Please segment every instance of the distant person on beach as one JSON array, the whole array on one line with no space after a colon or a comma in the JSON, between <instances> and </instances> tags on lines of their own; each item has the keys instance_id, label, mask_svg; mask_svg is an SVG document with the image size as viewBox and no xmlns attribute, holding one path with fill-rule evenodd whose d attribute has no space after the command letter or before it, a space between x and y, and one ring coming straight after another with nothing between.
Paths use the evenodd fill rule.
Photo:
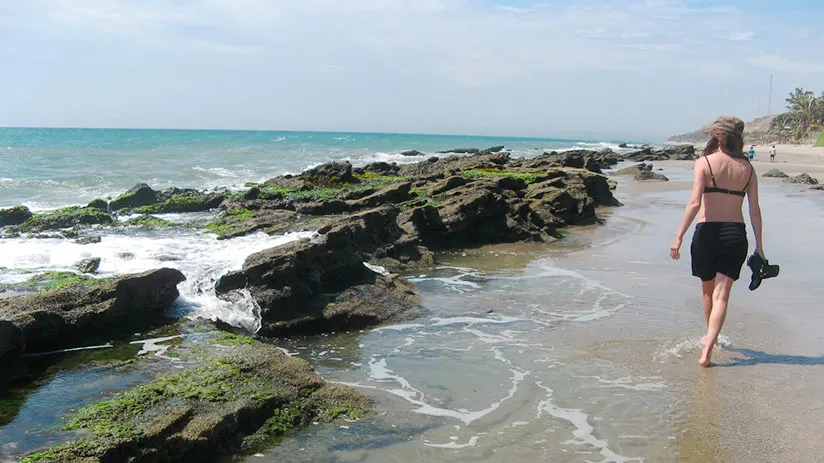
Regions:
<instances>
[{"instance_id":1,"label":"distant person on beach","mask_svg":"<svg viewBox=\"0 0 824 463\"><path fill-rule=\"evenodd\" d=\"M751 146L750 150L749 151L749 157L750 161L754 160L755 152L754 146Z\"/></svg>"},{"instance_id":2,"label":"distant person on beach","mask_svg":"<svg viewBox=\"0 0 824 463\"><path fill-rule=\"evenodd\" d=\"M712 352L725 319L731 288L739 276L748 252L747 234L742 211L744 197L748 199L750 217L755 237L755 252L765 259L762 243L762 221L758 195L758 180L752 165L743 151L743 136L744 122L736 117L723 116L715 120L709 130L711 137L701 156L694 164L694 183L691 196L675 239L670 248L670 254L673 259L679 259L683 236L699 212L699 218L695 228L690 249L692 261L692 275L701 278L703 308L708 332L701 340L704 346L699 362L702 367L710 367Z\"/></svg>"},{"instance_id":3,"label":"distant person on beach","mask_svg":"<svg viewBox=\"0 0 824 463\"><path fill-rule=\"evenodd\" d=\"M774 161L776 153L776 148L773 144L770 150L770 160L771 162Z\"/></svg>"}]
</instances>

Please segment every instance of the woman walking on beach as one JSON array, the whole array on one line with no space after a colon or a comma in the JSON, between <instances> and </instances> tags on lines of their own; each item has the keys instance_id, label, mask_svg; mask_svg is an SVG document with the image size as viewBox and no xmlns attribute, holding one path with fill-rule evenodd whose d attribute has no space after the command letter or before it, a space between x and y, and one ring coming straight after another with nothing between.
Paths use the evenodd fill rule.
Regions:
<instances>
[{"instance_id":1,"label":"woman walking on beach","mask_svg":"<svg viewBox=\"0 0 824 463\"><path fill-rule=\"evenodd\" d=\"M708 331L701 341L704 345L699 364L703 367L710 367L712 352L725 319L731 288L740 275L741 270L748 253L748 243L742 209L744 198L748 199L750 217L756 241L755 251L763 258L762 235L762 222L758 196L758 181L752 166L743 150L743 121L734 117L722 116L714 121L709 131L711 137L701 157L695 162L693 190L675 239L670 248L670 254L673 259L679 259L683 236L696 217L700 213L691 244L692 274L702 280L702 301Z\"/></svg>"}]
</instances>

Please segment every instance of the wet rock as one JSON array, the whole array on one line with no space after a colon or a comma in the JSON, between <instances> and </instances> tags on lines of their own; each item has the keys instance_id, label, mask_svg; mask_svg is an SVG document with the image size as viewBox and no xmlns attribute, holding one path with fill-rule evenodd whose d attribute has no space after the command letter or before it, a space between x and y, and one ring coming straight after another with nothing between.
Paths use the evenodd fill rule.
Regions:
<instances>
[{"instance_id":1,"label":"wet rock","mask_svg":"<svg viewBox=\"0 0 824 463\"><path fill-rule=\"evenodd\" d=\"M352 164L345 160L344 162L331 162L308 170L299 176L301 179L317 187L328 187L337 186L345 183L350 184L360 183L359 179L353 176Z\"/></svg>"},{"instance_id":2,"label":"wet rock","mask_svg":"<svg viewBox=\"0 0 824 463\"><path fill-rule=\"evenodd\" d=\"M74 241L74 243L82 245L93 244L100 243L102 240L101 236L97 235L89 235L91 236L87 236L79 238Z\"/></svg>"},{"instance_id":3,"label":"wet rock","mask_svg":"<svg viewBox=\"0 0 824 463\"><path fill-rule=\"evenodd\" d=\"M18 327L23 332L27 352L39 352L111 340L119 335L130 335L168 322L166 313L178 296L177 284L185 280L183 273L173 269L160 269L139 274L75 285L64 289L22 297L0 299L0 317Z\"/></svg>"},{"instance_id":4,"label":"wet rock","mask_svg":"<svg viewBox=\"0 0 824 463\"><path fill-rule=\"evenodd\" d=\"M426 154L417 150L411 150L407 151L404 151L400 153L403 156L411 157L422 156Z\"/></svg>"},{"instance_id":5,"label":"wet rock","mask_svg":"<svg viewBox=\"0 0 824 463\"><path fill-rule=\"evenodd\" d=\"M88 405L67 418L65 427L74 431L66 436L75 441L27 456L29 461L167 462L200 462L230 460L233 453L261 450L285 433L316 423L327 423L339 418L355 420L367 415L372 404L370 399L347 386L328 383L315 373L308 361L286 355L276 347L250 338L227 334L206 340L210 343L227 343L232 349L223 353L207 347L199 357L183 352L184 363L196 365L160 375L147 384L139 385L96 404Z\"/></svg>"},{"instance_id":6,"label":"wet rock","mask_svg":"<svg viewBox=\"0 0 824 463\"><path fill-rule=\"evenodd\" d=\"M265 181L263 186L278 187L287 190L297 191L306 189L311 187L307 181L301 178L295 177L291 175L286 175L273 178Z\"/></svg>"},{"instance_id":7,"label":"wet rock","mask_svg":"<svg viewBox=\"0 0 824 463\"><path fill-rule=\"evenodd\" d=\"M183 213L202 212L214 209L218 207L223 203L227 196L225 193L205 193L190 189L181 189L173 188L157 194L157 202L147 205L131 209L134 213L145 214L174 213Z\"/></svg>"},{"instance_id":8,"label":"wet rock","mask_svg":"<svg viewBox=\"0 0 824 463\"><path fill-rule=\"evenodd\" d=\"M642 170L635 175L634 179L638 181L670 181L667 177L662 174L657 173L650 170Z\"/></svg>"},{"instance_id":9,"label":"wet rock","mask_svg":"<svg viewBox=\"0 0 824 463\"><path fill-rule=\"evenodd\" d=\"M136 257L133 253L129 252L119 252L114 255L119 258L126 261L130 260L132 260Z\"/></svg>"},{"instance_id":10,"label":"wet rock","mask_svg":"<svg viewBox=\"0 0 824 463\"><path fill-rule=\"evenodd\" d=\"M38 233L76 227L82 227L101 224L102 225L114 223L113 217L106 212L91 208L71 207L61 209L37 214L25 222L12 228L18 232L27 233Z\"/></svg>"},{"instance_id":11,"label":"wet rock","mask_svg":"<svg viewBox=\"0 0 824 463\"><path fill-rule=\"evenodd\" d=\"M368 269L357 249L366 242L366 248L375 243L367 242L369 236L352 236L373 232L368 230L338 229L331 230L317 242L298 241L254 254L247 259L241 271L231 272L220 279L216 286L217 294L222 294L245 288L260 307L262 320L261 335L289 332L318 332L354 328L394 320L418 307L417 299L406 292L407 288ZM340 298L345 305L332 306ZM380 306L373 304L375 300L380 301ZM357 299L359 294L369 297Z\"/></svg>"},{"instance_id":12,"label":"wet rock","mask_svg":"<svg viewBox=\"0 0 824 463\"><path fill-rule=\"evenodd\" d=\"M795 177L792 177L785 179L786 182L794 184L816 185L819 183L818 180L812 177L808 173L803 173Z\"/></svg>"},{"instance_id":13,"label":"wet rock","mask_svg":"<svg viewBox=\"0 0 824 463\"><path fill-rule=\"evenodd\" d=\"M114 200L109 203L109 207L114 211L125 209L130 209L153 204L158 200L158 193L146 184L144 182L136 185L126 192Z\"/></svg>"},{"instance_id":14,"label":"wet rock","mask_svg":"<svg viewBox=\"0 0 824 463\"><path fill-rule=\"evenodd\" d=\"M96 199L92 201L85 207L96 209L103 211L108 211L109 209L108 202L102 199Z\"/></svg>"},{"instance_id":15,"label":"wet rock","mask_svg":"<svg viewBox=\"0 0 824 463\"><path fill-rule=\"evenodd\" d=\"M626 160L637 161L653 161L676 160L693 160L697 158L696 152L693 145L680 145L676 146L668 146L658 150L653 150L651 146L623 156Z\"/></svg>"},{"instance_id":16,"label":"wet rock","mask_svg":"<svg viewBox=\"0 0 824 463\"><path fill-rule=\"evenodd\" d=\"M24 343L23 334L19 327L7 320L0 319L0 366L10 362L23 351ZM3 384L0 384L0 388L2 388Z\"/></svg>"},{"instance_id":17,"label":"wet rock","mask_svg":"<svg viewBox=\"0 0 824 463\"><path fill-rule=\"evenodd\" d=\"M773 178L787 178L790 176L778 169L774 168L763 174L762 173L762 177Z\"/></svg>"},{"instance_id":18,"label":"wet rock","mask_svg":"<svg viewBox=\"0 0 824 463\"><path fill-rule=\"evenodd\" d=\"M82 273L89 274L93 274L97 272L101 262L101 258L97 257L87 258L82 260L74 266Z\"/></svg>"},{"instance_id":19,"label":"wet rock","mask_svg":"<svg viewBox=\"0 0 824 463\"><path fill-rule=\"evenodd\" d=\"M0 227L18 225L22 224L34 216L26 206L18 206L7 209L0 209Z\"/></svg>"}]
</instances>

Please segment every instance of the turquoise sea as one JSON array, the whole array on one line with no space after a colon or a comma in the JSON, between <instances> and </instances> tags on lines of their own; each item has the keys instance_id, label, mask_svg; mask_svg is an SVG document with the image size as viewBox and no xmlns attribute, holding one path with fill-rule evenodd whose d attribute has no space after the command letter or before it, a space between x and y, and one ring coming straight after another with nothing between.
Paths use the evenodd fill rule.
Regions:
<instances>
[{"instance_id":1,"label":"turquoise sea","mask_svg":"<svg viewBox=\"0 0 824 463\"><path fill-rule=\"evenodd\" d=\"M503 144L515 156L534 156L548 150L579 148L601 149L608 147L617 148L616 143L586 140L395 134L263 131L83 129L34 128L0 128L0 207L23 204L35 210L85 203L99 197L114 197L141 181L157 188L171 187L192 188L232 187L286 173L297 173L311 166L334 160L350 160L355 166L375 161L410 162L421 159L401 156L400 151L415 150L427 153L461 147L484 148Z\"/></svg>"}]
</instances>

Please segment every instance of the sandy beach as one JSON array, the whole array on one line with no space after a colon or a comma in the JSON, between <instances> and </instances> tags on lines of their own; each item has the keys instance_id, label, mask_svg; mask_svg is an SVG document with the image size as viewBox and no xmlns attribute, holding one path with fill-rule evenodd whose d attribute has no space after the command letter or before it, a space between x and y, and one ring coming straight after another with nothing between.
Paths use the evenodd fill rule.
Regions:
<instances>
[{"instance_id":1,"label":"sandy beach","mask_svg":"<svg viewBox=\"0 0 824 463\"><path fill-rule=\"evenodd\" d=\"M771 145L755 145L756 153L753 164L759 173L764 173L771 169L776 168L792 176L806 173L820 180L824 180L824 147L816 147L809 145L775 145L777 153L774 161L769 161L769 152ZM658 163L664 165L678 165L684 163L677 161ZM696 150L701 151L705 146L696 144ZM744 150L748 150L751 145L747 145Z\"/></svg>"}]
</instances>

